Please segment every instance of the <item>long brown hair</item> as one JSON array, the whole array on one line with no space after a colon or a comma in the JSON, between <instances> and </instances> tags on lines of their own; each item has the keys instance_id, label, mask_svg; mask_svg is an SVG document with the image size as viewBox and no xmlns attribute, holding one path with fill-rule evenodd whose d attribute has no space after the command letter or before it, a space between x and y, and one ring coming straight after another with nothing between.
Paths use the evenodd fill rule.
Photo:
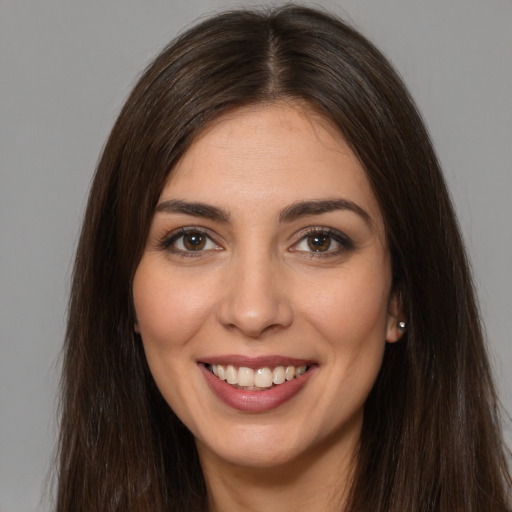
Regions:
<instances>
[{"instance_id":1,"label":"long brown hair","mask_svg":"<svg viewBox=\"0 0 512 512\"><path fill-rule=\"evenodd\" d=\"M206 492L193 438L161 397L148 370L139 335L135 334L131 282L144 248L153 212L165 180L196 135L218 115L245 105L290 98L306 102L333 122L360 159L380 205L392 258L394 287L400 293L409 326L402 342L387 345L381 371L367 400L349 510L384 512L504 511L511 482L501 436L496 397L489 369L471 278L458 226L437 160L422 121L400 78L374 46L346 24L324 13L304 7L287 6L269 12L240 10L221 14L200 23L173 42L150 65L127 100L104 149L90 193L74 269L63 365L61 428L57 504L58 511L121 511L206 510Z\"/></svg>"}]
</instances>

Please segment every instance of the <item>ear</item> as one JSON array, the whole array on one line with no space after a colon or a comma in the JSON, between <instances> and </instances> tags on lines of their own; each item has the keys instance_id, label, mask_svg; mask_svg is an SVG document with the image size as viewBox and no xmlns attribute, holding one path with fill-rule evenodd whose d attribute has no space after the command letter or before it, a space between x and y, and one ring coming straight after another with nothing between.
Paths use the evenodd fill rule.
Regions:
<instances>
[{"instance_id":1,"label":"ear","mask_svg":"<svg viewBox=\"0 0 512 512\"><path fill-rule=\"evenodd\" d=\"M399 327L399 322L405 322L405 316L403 312L401 297L400 292L393 292L390 299L388 307L387 329L386 334L386 342L391 343L399 341L402 337L406 329Z\"/></svg>"}]
</instances>

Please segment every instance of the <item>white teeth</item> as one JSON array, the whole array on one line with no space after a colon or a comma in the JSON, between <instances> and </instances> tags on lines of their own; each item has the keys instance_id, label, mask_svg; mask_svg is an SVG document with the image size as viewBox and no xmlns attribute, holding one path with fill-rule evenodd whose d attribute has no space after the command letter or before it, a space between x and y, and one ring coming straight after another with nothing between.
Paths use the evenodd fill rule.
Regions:
<instances>
[{"instance_id":1,"label":"white teeth","mask_svg":"<svg viewBox=\"0 0 512 512\"><path fill-rule=\"evenodd\" d=\"M240 367L238 371L238 386L249 387L255 385L255 373L253 369L244 367Z\"/></svg>"},{"instance_id":2,"label":"white teeth","mask_svg":"<svg viewBox=\"0 0 512 512\"><path fill-rule=\"evenodd\" d=\"M272 377L273 375L270 369L265 367L265 368L258 369L255 373L254 382L254 386L261 388L272 387Z\"/></svg>"},{"instance_id":3,"label":"white teeth","mask_svg":"<svg viewBox=\"0 0 512 512\"><path fill-rule=\"evenodd\" d=\"M238 378L238 373L234 366L230 365L229 364L226 368L226 381L230 384L237 384Z\"/></svg>"},{"instance_id":4,"label":"white teeth","mask_svg":"<svg viewBox=\"0 0 512 512\"><path fill-rule=\"evenodd\" d=\"M242 388L270 388L274 385L279 385L285 382L301 376L308 370L308 366L304 365L298 366L276 366L273 370L267 367L260 368L256 370L246 367L237 368L233 365L224 366L219 364L215 364L209 366L212 373L221 380L225 380L232 385L237 385Z\"/></svg>"},{"instance_id":5,"label":"white teeth","mask_svg":"<svg viewBox=\"0 0 512 512\"><path fill-rule=\"evenodd\" d=\"M285 376L285 370L283 366L279 366L274 369L273 373L272 382L277 385L282 383L285 382L286 377Z\"/></svg>"}]
</instances>

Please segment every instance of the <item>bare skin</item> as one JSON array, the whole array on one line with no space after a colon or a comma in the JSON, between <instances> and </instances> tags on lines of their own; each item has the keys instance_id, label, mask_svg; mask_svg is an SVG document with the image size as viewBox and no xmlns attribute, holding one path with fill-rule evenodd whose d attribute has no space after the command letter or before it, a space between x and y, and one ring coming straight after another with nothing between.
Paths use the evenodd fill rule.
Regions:
<instances>
[{"instance_id":1,"label":"bare skin","mask_svg":"<svg viewBox=\"0 0 512 512\"><path fill-rule=\"evenodd\" d=\"M302 512L316 511L320 512L339 511L344 509L348 489L346 483L350 482L352 455L351 450L358 440L346 438L344 441L346 446L341 446L335 451L330 441L323 446L316 447L314 454L306 454L298 460L276 467L257 469L226 464L220 459L211 460L209 450L203 452L202 447L198 444L199 451L203 467L210 467L205 473L209 497L209 511L214 512L221 512L225 510L255 512L271 510L277 512L287 512L291 510ZM345 460L337 459L340 452L345 452ZM336 473L331 472L332 468L336 468Z\"/></svg>"}]
</instances>

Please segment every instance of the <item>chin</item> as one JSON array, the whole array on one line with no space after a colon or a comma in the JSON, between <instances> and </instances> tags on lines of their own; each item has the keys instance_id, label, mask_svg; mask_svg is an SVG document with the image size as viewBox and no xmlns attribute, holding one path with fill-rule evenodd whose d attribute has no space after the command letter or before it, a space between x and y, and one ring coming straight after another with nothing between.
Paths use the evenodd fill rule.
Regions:
<instances>
[{"instance_id":1,"label":"chin","mask_svg":"<svg viewBox=\"0 0 512 512\"><path fill-rule=\"evenodd\" d=\"M236 426L229 431L228 435L224 435L222 439L218 437L211 442L207 439L204 441L196 440L200 457L213 457L230 465L256 469L273 468L285 465L300 457L304 451L307 443L303 436L292 435L277 424L269 426L256 426L252 425L248 427Z\"/></svg>"}]
</instances>

